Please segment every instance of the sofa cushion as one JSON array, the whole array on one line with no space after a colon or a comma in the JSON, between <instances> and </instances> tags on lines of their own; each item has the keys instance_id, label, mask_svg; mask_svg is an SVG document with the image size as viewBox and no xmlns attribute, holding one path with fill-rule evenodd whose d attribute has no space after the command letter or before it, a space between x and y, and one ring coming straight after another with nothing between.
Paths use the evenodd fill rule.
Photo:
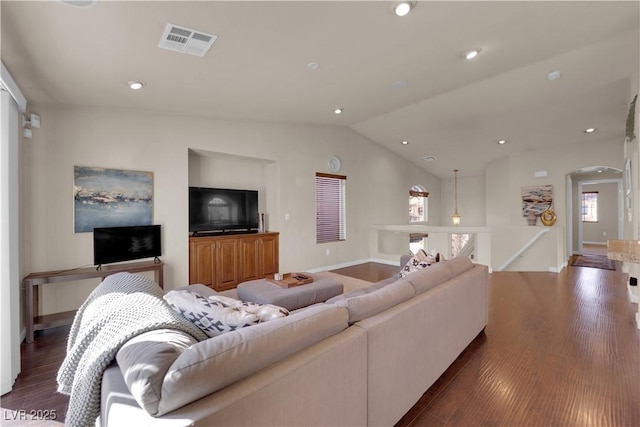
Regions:
<instances>
[{"instance_id":1,"label":"sofa cushion","mask_svg":"<svg viewBox=\"0 0 640 427\"><path fill-rule=\"evenodd\" d=\"M402 279L371 292L356 296L343 298L334 302L335 305L347 308L349 315L349 323L352 324L358 321L376 314L396 305L411 298L415 295L415 290L408 281Z\"/></svg>"},{"instance_id":2,"label":"sofa cushion","mask_svg":"<svg viewBox=\"0 0 640 427\"><path fill-rule=\"evenodd\" d=\"M468 258L460 257L447 261L438 262L427 269L413 273L405 278L415 289L416 294L420 294L454 277L471 268L474 264Z\"/></svg>"},{"instance_id":3,"label":"sofa cushion","mask_svg":"<svg viewBox=\"0 0 640 427\"><path fill-rule=\"evenodd\" d=\"M351 291L341 294L327 300L326 303L334 303L337 301L370 293L382 288L398 280L397 274L388 278L374 283L366 287L355 289Z\"/></svg>"},{"instance_id":4,"label":"sofa cushion","mask_svg":"<svg viewBox=\"0 0 640 427\"><path fill-rule=\"evenodd\" d=\"M212 295L206 298L198 293L187 290L175 290L167 293L164 297L167 302L206 333L210 337L276 318L286 316L290 313L286 309L272 305L246 302L220 295Z\"/></svg>"},{"instance_id":5,"label":"sofa cushion","mask_svg":"<svg viewBox=\"0 0 640 427\"><path fill-rule=\"evenodd\" d=\"M376 290L388 285L398 280L397 274L393 276L379 281L374 283L370 286L371 289Z\"/></svg>"},{"instance_id":6,"label":"sofa cushion","mask_svg":"<svg viewBox=\"0 0 640 427\"><path fill-rule=\"evenodd\" d=\"M156 412L160 400L162 383L165 375L171 365L184 350L197 342L193 337L181 331L166 329L159 329L141 334L131 339L122 346L116 355L116 360L129 390L140 406L150 413Z\"/></svg>"},{"instance_id":7,"label":"sofa cushion","mask_svg":"<svg viewBox=\"0 0 640 427\"><path fill-rule=\"evenodd\" d=\"M444 282L452 277L451 269L447 265L448 262L439 262L427 268L409 275L405 278L413 287L416 294L420 294Z\"/></svg>"},{"instance_id":8,"label":"sofa cushion","mask_svg":"<svg viewBox=\"0 0 640 427\"><path fill-rule=\"evenodd\" d=\"M347 328L348 312L343 308L327 304L317 304L306 309L299 310L289 316L241 329L196 343L184 351L175 361L164 378L161 400L157 412L150 412L151 415L159 416L212 393L238 381L310 346L342 331Z\"/></svg>"},{"instance_id":9,"label":"sofa cushion","mask_svg":"<svg viewBox=\"0 0 640 427\"><path fill-rule=\"evenodd\" d=\"M335 296L331 298L326 301L327 304L332 304L339 301L363 295L373 292L375 290L368 287L360 288Z\"/></svg>"},{"instance_id":10,"label":"sofa cushion","mask_svg":"<svg viewBox=\"0 0 640 427\"><path fill-rule=\"evenodd\" d=\"M457 257L445 262L452 272L452 276L456 276L468 270L473 267L473 262L469 258L465 257Z\"/></svg>"}]
</instances>

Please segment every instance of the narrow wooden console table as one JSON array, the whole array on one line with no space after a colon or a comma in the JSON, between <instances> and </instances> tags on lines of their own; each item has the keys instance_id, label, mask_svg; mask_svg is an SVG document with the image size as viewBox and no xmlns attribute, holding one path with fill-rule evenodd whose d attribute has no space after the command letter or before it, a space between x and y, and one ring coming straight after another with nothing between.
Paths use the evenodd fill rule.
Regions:
<instances>
[{"instance_id":1,"label":"narrow wooden console table","mask_svg":"<svg viewBox=\"0 0 640 427\"><path fill-rule=\"evenodd\" d=\"M91 267L54 271L31 273L22 280L25 292L26 320L26 343L33 342L35 331L71 324L75 315L75 310L47 315L39 316L37 307L34 303L34 299L37 294L37 286L41 285L95 278L99 278L103 281L105 277L122 272L138 273L139 272L154 271L155 280L162 289L163 287L163 262L158 260L129 263L104 265L99 271L96 267Z\"/></svg>"}]
</instances>

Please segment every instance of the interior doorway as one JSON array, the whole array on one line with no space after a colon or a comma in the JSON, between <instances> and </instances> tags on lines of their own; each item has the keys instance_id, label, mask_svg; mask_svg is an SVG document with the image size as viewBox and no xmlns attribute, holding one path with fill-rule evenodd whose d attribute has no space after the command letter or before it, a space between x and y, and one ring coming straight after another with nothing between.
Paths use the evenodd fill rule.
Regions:
<instances>
[{"instance_id":1,"label":"interior doorway","mask_svg":"<svg viewBox=\"0 0 640 427\"><path fill-rule=\"evenodd\" d=\"M583 243L583 248L582 250L583 254L588 255L596 255L607 256L607 250L606 245L587 243Z\"/></svg>"},{"instance_id":2,"label":"interior doorway","mask_svg":"<svg viewBox=\"0 0 640 427\"><path fill-rule=\"evenodd\" d=\"M578 254L593 254L606 255L606 242L610 239L622 239L623 221L622 215L623 205L622 170L601 166L589 166L567 175L567 256Z\"/></svg>"}]
</instances>

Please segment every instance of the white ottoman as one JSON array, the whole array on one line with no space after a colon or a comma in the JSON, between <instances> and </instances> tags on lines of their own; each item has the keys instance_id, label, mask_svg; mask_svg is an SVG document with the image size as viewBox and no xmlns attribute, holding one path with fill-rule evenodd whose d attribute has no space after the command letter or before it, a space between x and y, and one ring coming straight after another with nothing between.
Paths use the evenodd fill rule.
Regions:
<instances>
[{"instance_id":1,"label":"white ottoman","mask_svg":"<svg viewBox=\"0 0 640 427\"><path fill-rule=\"evenodd\" d=\"M254 280L242 283L237 286L237 290L238 298L244 301L265 304L271 304L291 310L309 306L319 302L323 302L333 297L343 293L343 285L333 279L317 276L310 274L315 279L312 283L288 288L284 288L263 279Z\"/></svg>"}]
</instances>

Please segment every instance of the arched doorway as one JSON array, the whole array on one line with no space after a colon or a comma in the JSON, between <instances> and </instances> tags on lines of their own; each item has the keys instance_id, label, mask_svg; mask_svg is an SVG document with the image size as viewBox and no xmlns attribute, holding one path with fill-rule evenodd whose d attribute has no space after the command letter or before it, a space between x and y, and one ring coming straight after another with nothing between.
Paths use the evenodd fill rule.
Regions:
<instances>
[{"instance_id":1,"label":"arched doorway","mask_svg":"<svg viewBox=\"0 0 640 427\"><path fill-rule=\"evenodd\" d=\"M604 166L588 166L567 174L567 258L574 254L593 253L602 254L606 252L606 240L622 238L623 207L622 180L622 171L618 169Z\"/></svg>"}]
</instances>

